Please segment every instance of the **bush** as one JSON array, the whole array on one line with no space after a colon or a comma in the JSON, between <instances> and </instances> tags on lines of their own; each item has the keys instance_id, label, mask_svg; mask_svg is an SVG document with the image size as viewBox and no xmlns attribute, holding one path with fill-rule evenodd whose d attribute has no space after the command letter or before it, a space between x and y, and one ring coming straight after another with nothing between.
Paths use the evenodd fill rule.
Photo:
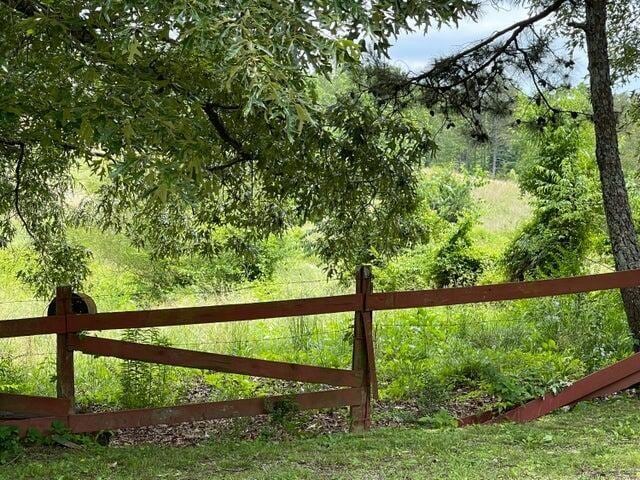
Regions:
<instances>
[{"instance_id":1,"label":"bush","mask_svg":"<svg viewBox=\"0 0 640 480\"><path fill-rule=\"evenodd\" d=\"M463 170L456 171L451 168L440 168L431 168L424 176L420 186L420 193L426 206L437 213L439 217L449 223L454 223L476 209L472 195L473 189L483 184L484 178L478 175L472 175Z\"/></svg>"},{"instance_id":2,"label":"bush","mask_svg":"<svg viewBox=\"0 0 640 480\"><path fill-rule=\"evenodd\" d=\"M472 226L472 218L466 218L454 227L453 232L443 245L437 250L434 260L430 268L430 276L436 288L453 287L471 285L476 283L483 270L483 263L478 253L473 251L469 234Z\"/></svg>"},{"instance_id":3,"label":"bush","mask_svg":"<svg viewBox=\"0 0 640 480\"><path fill-rule=\"evenodd\" d=\"M538 168L540 185L536 189L537 200L533 218L522 228L508 247L504 255L503 262L509 279L520 281L530 278L557 276L571 276L579 273L583 267L583 260L589 246L591 233L594 227L594 210L595 196L591 180L587 178L572 165L571 160L561 160L557 171Z\"/></svg>"},{"instance_id":4,"label":"bush","mask_svg":"<svg viewBox=\"0 0 640 480\"><path fill-rule=\"evenodd\" d=\"M518 114L525 125L536 125L530 129L522 128L516 132L519 146L522 153L519 165L519 182L522 190L533 196L534 216L520 231L505 252L503 262L508 277L513 280L560 275L574 275L580 271L592 237L603 222L600 197L594 155L594 141L593 129L591 123L574 120L565 115L556 115L548 122L538 122L546 113L545 107L534 104L527 100L520 105ZM587 92L582 88L556 97L554 101L563 108L569 110L580 110L588 106Z\"/></svg>"},{"instance_id":5,"label":"bush","mask_svg":"<svg viewBox=\"0 0 640 480\"><path fill-rule=\"evenodd\" d=\"M414 290L429 288L432 284L430 271L433 263L434 249L432 245L421 245L396 257L391 260L382 268L374 268L375 287L377 291Z\"/></svg>"},{"instance_id":6,"label":"bush","mask_svg":"<svg viewBox=\"0 0 640 480\"><path fill-rule=\"evenodd\" d=\"M14 393L18 391L21 383L20 375L18 370L12 363L11 359L4 357L0 357L0 393Z\"/></svg>"},{"instance_id":7,"label":"bush","mask_svg":"<svg viewBox=\"0 0 640 480\"><path fill-rule=\"evenodd\" d=\"M521 315L535 322L528 339L528 350L537 351L547 342L553 341L557 350L580 360L586 367L587 371L593 371L602 368L631 354L633 350L633 343L618 290L544 299L528 302L522 310Z\"/></svg>"},{"instance_id":8,"label":"bush","mask_svg":"<svg viewBox=\"0 0 640 480\"><path fill-rule=\"evenodd\" d=\"M20 453L21 447L19 439L18 430L16 427L4 426L0 426L0 464L5 463Z\"/></svg>"}]
</instances>

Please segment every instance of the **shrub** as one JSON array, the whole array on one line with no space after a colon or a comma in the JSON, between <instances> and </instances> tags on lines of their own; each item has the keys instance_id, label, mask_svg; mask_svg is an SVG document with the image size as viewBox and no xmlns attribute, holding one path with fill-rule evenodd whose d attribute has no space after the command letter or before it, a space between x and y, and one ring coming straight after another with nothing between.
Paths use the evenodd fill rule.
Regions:
<instances>
[{"instance_id":1,"label":"shrub","mask_svg":"<svg viewBox=\"0 0 640 480\"><path fill-rule=\"evenodd\" d=\"M522 128L517 131L517 138L522 155L519 164L519 182L522 190L533 196L534 216L520 231L505 252L503 262L508 277L513 280L564 274L571 275L579 272L591 238L597 226L603 224L595 161L593 156L594 144L593 127L587 122L581 122L562 115L554 115L550 122L536 122L546 111L544 107L525 100L520 106L518 114L523 121L523 125L537 125L531 129ZM580 110L588 105L587 92L582 88L556 97L554 101L567 110Z\"/></svg>"},{"instance_id":2,"label":"shrub","mask_svg":"<svg viewBox=\"0 0 640 480\"><path fill-rule=\"evenodd\" d=\"M467 218L455 226L452 234L437 251L429 273L434 285L438 288L472 285L476 283L483 270L483 263L479 255L471 248L470 230L473 224L471 218Z\"/></svg>"},{"instance_id":3,"label":"shrub","mask_svg":"<svg viewBox=\"0 0 640 480\"><path fill-rule=\"evenodd\" d=\"M451 168L431 168L423 177L420 193L426 206L436 212L439 217L449 223L454 223L475 210L474 202L471 191L484 183L484 178L476 174L472 175L463 170L456 171Z\"/></svg>"},{"instance_id":4,"label":"shrub","mask_svg":"<svg viewBox=\"0 0 640 480\"><path fill-rule=\"evenodd\" d=\"M594 224L594 207L595 197L591 180L585 177L584 173L578 172L570 160L561 160L557 171L538 166L540 185L536 187L537 200L533 218L525 224L505 252L503 261L508 277L512 280L523 280L531 278L578 274L583 267L583 260L589 246L590 235Z\"/></svg>"},{"instance_id":5,"label":"shrub","mask_svg":"<svg viewBox=\"0 0 640 480\"><path fill-rule=\"evenodd\" d=\"M0 464L6 463L21 452L21 446L19 440L18 430L16 427L4 426L0 426Z\"/></svg>"},{"instance_id":6,"label":"shrub","mask_svg":"<svg viewBox=\"0 0 640 480\"><path fill-rule=\"evenodd\" d=\"M17 391L21 382L19 371L15 367L10 359L5 357L0 357L0 393L12 393Z\"/></svg>"},{"instance_id":7,"label":"shrub","mask_svg":"<svg viewBox=\"0 0 640 480\"><path fill-rule=\"evenodd\" d=\"M375 287L377 291L411 290L424 289L428 288L432 285L430 271L434 255L434 248L430 245L421 245L392 259L382 268L374 268Z\"/></svg>"}]
</instances>

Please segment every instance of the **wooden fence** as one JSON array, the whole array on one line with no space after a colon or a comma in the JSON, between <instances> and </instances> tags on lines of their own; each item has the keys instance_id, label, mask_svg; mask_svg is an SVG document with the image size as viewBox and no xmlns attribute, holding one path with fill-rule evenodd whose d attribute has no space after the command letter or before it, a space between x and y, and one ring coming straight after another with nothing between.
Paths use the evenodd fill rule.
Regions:
<instances>
[{"instance_id":1,"label":"wooden fence","mask_svg":"<svg viewBox=\"0 0 640 480\"><path fill-rule=\"evenodd\" d=\"M71 290L66 287L57 288L55 316L0 321L0 338L53 334L57 335L57 398L37 397L24 395L0 394L0 412L10 412L14 417L0 421L0 425L14 425L24 434L29 427L47 432L53 421L61 422L77 433L204 420L266 414L280 401L294 401L300 410L327 408L350 407L352 432L369 429L371 414L371 398L378 398L373 335L373 311L500 301L560 295L640 286L640 270L549 280L433 290L381 293L373 293L370 269L365 266L357 269L355 294L326 297L245 304L90 314L71 314ZM261 377L319 384L338 388L283 397L279 396L110 412L77 414L75 410L74 352L145 362ZM336 313L354 311L352 368L348 370L296 364L194 351L88 336L83 332L217 323ZM594 385L588 381L579 390L581 395L568 395L564 400L572 402L626 385L640 375L640 357L616 369L619 374L607 384L608 375L602 373ZM529 412L506 418L527 420L536 416ZM479 417L462 420L464 424L488 420ZM544 407L563 405L547 401ZM546 410L534 404L535 412Z\"/></svg>"}]
</instances>

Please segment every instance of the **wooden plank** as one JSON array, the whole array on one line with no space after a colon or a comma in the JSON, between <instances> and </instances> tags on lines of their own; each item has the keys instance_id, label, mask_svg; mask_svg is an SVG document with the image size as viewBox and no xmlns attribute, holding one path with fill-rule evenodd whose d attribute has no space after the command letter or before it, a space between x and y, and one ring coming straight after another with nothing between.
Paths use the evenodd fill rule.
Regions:
<instances>
[{"instance_id":1,"label":"wooden plank","mask_svg":"<svg viewBox=\"0 0 640 480\"><path fill-rule=\"evenodd\" d=\"M361 375L348 370L311 366L202 352L193 351L175 348L134 343L93 337L72 335L70 341L70 347L83 353L153 363L254 376L337 386L357 387L361 385Z\"/></svg>"},{"instance_id":2,"label":"wooden plank","mask_svg":"<svg viewBox=\"0 0 640 480\"><path fill-rule=\"evenodd\" d=\"M69 426L74 433L81 433L139 427L163 424L171 425L186 422L259 415L269 413L269 406L279 401L295 401L300 410L304 410L324 408L334 408L352 405L360 402L361 393L359 388L316 392L285 396L269 397L187 405L163 408L143 409L114 412L73 415L69 416Z\"/></svg>"},{"instance_id":3,"label":"wooden plank","mask_svg":"<svg viewBox=\"0 0 640 480\"><path fill-rule=\"evenodd\" d=\"M65 332L65 324L63 315L55 315L57 316L40 317L17 319L0 321L0 338L7 338L38 335L49 334L57 334Z\"/></svg>"},{"instance_id":4,"label":"wooden plank","mask_svg":"<svg viewBox=\"0 0 640 480\"><path fill-rule=\"evenodd\" d=\"M0 393L0 411L13 413L34 415L35 416L63 416L68 414L71 402L67 399L12 394L4 393Z\"/></svg>"},{"instance_id":5,"label":"wooden plank","mask_svg":"<svg viewBox=\"0 0 640 480\"><path fill-rule=\"evenodd\" d=\"M52 423L55 421L59 422L65 425L68 425L68 416L60 416L58 417L42 417L14 420L0 420L0 426L12 426L17 428L19 433L20 437L24 437L29 429L35 429L45 434L50 432Z\"/></svg>"},{"instance_id":6,"label":"wooden plank","mask_svg":"<svg viewBox=\"0 0 640 480\"><path fill-rule=\"evenodd\" d=\"M637 372L626 377L596 391L578 400L578 402L611 395L627 389L635 385L640 384L640 371Z\"/></svg>"},{"instance_id":7,"label":"wooden plank","mask_svg":"<svg viewBox=\"0 0 640 480\"><path fill-rule=\"evenodd\" d=\"M374 350L372 326L373 322L371 310L368 312L363 312L363 326L366 354L367 352L367 372L370 388L374 399L379 399L379 395L377 381L377 374L375 360L375 354Z\"/></svg>"},{"instance_id":8,"label":"wooden plank","mask_svg":"<svg viewBox=\"0 0 640 480\"><path fill-rule=\"evenodd\" d=\"M361 432L369 429L371 421L371 377L369 369L369 360L365 336L365 323L371 320L370 312L365 312L365 301L366 295L372 291L371 274L371 269L367 266L360 266L356 273L356 293L363 295L361 304L357 309L354 316L353 333L352 370L359 373L362 377L362 399L358 404L351 407L350 412L350 430L353 432Z\"/></svg>"},{"instance_id":9,"label":"wooden plank","mask_svg":"<svg viewBox=\"0 0 640 480\"><path fill-rule=\"evenodd\" d=\"M480 413L471 415L458 419L458 426L461 427L485 423L488 422L498 415L498 413L493 411L488 411Z\"/></svg>"},{"instance_id":10,"label":"wooden plank","mask_svg":"<svg viewBox=\"0 0 640 480\"><path fill-rule=\"evenodd\" d=\"M557 279L467 287L461 287L432 290L378 293L367 296L366 310L382 310L439 306L511 300L562 295L612 289L640 286L640 270L629 270L617 272Z\"/></svg>"},{"instance_id":11,"label":"wooden plank","mask_svg":"<svg viewBox=\"0 0 640 480\"><path fill-rule=\"evenodd\" d=\"M74 361L74 352L69 348L68 344L70 335L66 333L57 334L56 343L56 388L58 398L68 399L69 403L69 411L66 413L73 413L75 405L75 384ZM68 285L63 287L58 287L56 293L56 313L64 315L65 321L65 325L68 321L68 314L72 312L72 290Z\"/></svg>"},{"instance_id":12,"label":"wooden plank","mask_svg":"<svg viewBox=\"0 0 640 480\"><path fill-rule=\"evenodd\" d=\"M550 395L535 399L521 406L515 408L495 417L491 422L498 422L508 420L519 422L526 422L547 414L556 409L572 404L597 392L601 392L611 385L639 372L640 368L640 352L601 370L595 372L581 379L567 387L556 395Z\"/></svg>"},{"instance_id":13,"label":"wooden plank","mask_svg":"<svg viewBox=\"0 0 640 480\"><path fill-rule=\"evenodd\" d=\"M153 310L74 315L68 317L68 327L70 332L76 332L90 330L102 330L170 326L251 320L345 312L352 311L360 307L362 300L362 295L342 295L338 296L256 303Z\"/></svg>"}]
</instances>

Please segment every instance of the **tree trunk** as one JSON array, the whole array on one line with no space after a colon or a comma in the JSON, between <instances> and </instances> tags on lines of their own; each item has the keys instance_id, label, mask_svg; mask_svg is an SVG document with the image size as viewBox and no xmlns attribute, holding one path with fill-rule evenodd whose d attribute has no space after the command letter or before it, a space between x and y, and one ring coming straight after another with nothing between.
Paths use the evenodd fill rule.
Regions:
<instances>
[{"instance_id":1,"label":"tree trunk","mask_svg":"<svg viewBox=\"0 0 640 480\"><path fill-rule=\"evenodd\" d=\"M492 154L492 177L496 177L497 173L498 155L498 134L499 136L498 130L497 119L494 117L492 120L492 136L491 140Z\"/></svg>"},{"instance_id":2,"label":"tree trunk","mask_svg":"<svg viewBox=\"0 0 640 480\"><path fill-rule=\"evenodd\" d=\"M640 250L632 218L630 205L618 148L617 120L614 108L610 74L610 65L608 53L607 30L607 0L585 0L585 29L590 79L591 100L596 139L596 158L599 169L604 209L615 263L617 271L640 268ZM638 352L640 344L640 288L629 288L621 291L630 329L635 341L634 348Z\"/></svg>"},{"instance_id":3,"label":"tree trunk","mask_svg":"<svg viewBox=\"0 0 640 480\"><path fill-rule=\"evenodd\" d=\"M497 172L497 165L498 161L497 150L497 143L494 138L492 142L492 177L496 178Z\"/></svg>"}]
</instances>

